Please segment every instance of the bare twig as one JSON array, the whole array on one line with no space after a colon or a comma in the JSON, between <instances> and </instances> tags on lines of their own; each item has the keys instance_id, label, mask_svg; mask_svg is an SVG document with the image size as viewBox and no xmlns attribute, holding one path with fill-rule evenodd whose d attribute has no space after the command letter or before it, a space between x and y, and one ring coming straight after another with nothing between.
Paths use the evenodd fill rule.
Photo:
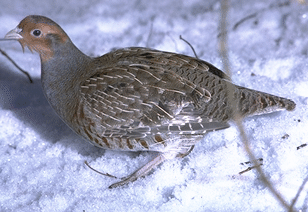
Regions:
<instances>
[{"instance_id":1,"label":"bare twig","mask_svg":"<svg viewBox=\"0 0 308 212\"><path fill-rule=\"evenodd\" d=\"M179 38L188 44L191 48L196 58L199 59L193 47L188 41L183 38L182 37L180 34Z\"/></svg>"},{"instance_id":2,"label":"bare twig","mask_svg":"<svg viewBox=\"0 0 308 212\"><path fill-rule=\"evenodd\" d=\"M287 203L283 198L273 186L272 184L267 178L260 167L257 163L257 160L253 154L249 146L249 140L243 126L242 122L242 118L237 114L233 114L233 118L240 132L240 136L242 141L243 141L245 150L248 154L250 159L253 163L255 167L259 174L262 181L269 189L276 198L287 210L291 210L290 206ZM222 0L221 3L220 32L219 40L220 38L219 48L223 63L223 67L226 72L231 78L231 74L228 55L227 28L227 17L229 5L229 0ZM230 82L227 87L228 91L228 100L232 107L232 109L236 109L236 106L233 98L234 88Z\"/></svg>"},{"instance_id":3,"label":"bare twig","mask_svg":"<svg viewBox=\"0 0 308 212\"><path fill-rule=\"evenodd\" d=\"M222 0L221 3L221 8L220 27L220 34L219 49L222 59L223 65L223 69L230 78L231 78L231 73L229 65L228 50L228 44L227 37L228 39L227 32L227 16L228 10L229 4L228 6L229 1L227 0Z\"/></svg>"},{"instance_id":4,"label":"bare twig","mask_svg":"<svg viewBox=\"0 0 308 212\"><path fill-rule=\"evenodd\" d=\"M260 164L255 166L249 167L246 169L238 173L241 175L244 174L244 173L249 171L257 167L258 166L260 166L264 164Z\"/></svg>"},{"instance_id":5,"label":"bare twig","mask_svg":"<svg viewBox=\"0 0 308 212\"><path fill-rule=\"evenodd\" d=\"M297 151L298 150L308 145L306 144L308 143L303 143L305 144L301 144L301 145L297 147Z\"/></svg>"},{"instance_id":6,"label":"bare twig","mask_svg":"<svg viewBox=\"0 0 308 212\"><path fill-rule=\"evenodd\" d=\"M113 178L118 179L118 178L114 176L109 174L110 173L103 173L98 171L90 166L87 161L84 161L85 164L92 170L102 175Z\"/></svg>"},{"instance_id":7,"label":"bare twig","mask_svg":"<svg viewBox=\"0 0 308 212\"><path fill-rule=\"evenodd\" d=\"M146 43L146 47L149 47L149 43L153 32L153 24L154 18L152 18L151 23L150 30Z\"/></svg>"},{"instance_id":8,"label":"bare twig","mask_svg":"<svg viewBox=\"0 0 308 212\"><path fill-rule=\"evenodd\" d=\"M25 71L16 64L12 58L7 55L7 53L0 49L0 53L5 56L8 60L12 62L14 66L27 76L31 84L32 82L33 84L33 81L31 77L28 72Z\"/></svg>"},{"instance_id":9,"label":"bare twig","mask_svg":"<svg viewBox=\"0 0 308 212\"><path fill-rule=\"evenodd\" d=\"M251 161L252 160L256 167L255 167L258 172L261 179L265 186L269 187L268 188L279 202L288 210L290 210L290 207L281 195L273 186L273 185L268 179L265 175L263 171L260 167L261 166L256 166L257 162L257 161L251 150L249 146L249 140L243 126L242 121L241 119L237 119L236 121L235 119L236 125L237 125L240 132L241 140L243 141L245 150L248 154Z\"/></svg>"},{"instance_id":10,"label":"bare twig","mask_svg":"<svg viewBox=\"0 0 308 212\"><path fill-rule=\"evenodd\" d=\"M298 190L298 191L290 206L289 212L290 210L290 212L293 211L293 207L295 204L300 194L304 188L304 187L308 180L308 175L303 182Z\"/></svg>"},{"instance_id":11,"label":"bare twig","mask_svg":"<svg viewBox=\"0 0 308 212\"><path fill-rule=\"evenodd\" d=\"M240 165L247 165L253 163L251 161L247 161L247 162L240 163ZM258 163L259 161L262 166L263 164L263 158L261 158L257 159Z\"/></svg>"},{"instance_id":12,"label":"bare twig","mask_svg":"<svg viewBox=\"0 0 308 212\"><path fill-rule=\"evenodd\" d=\"M245 22L246 21L257 16L257 13L253 13L253 14L247 16L243 18L239 21L233 26L233 30L236 30L238 26Z\"/></svg>"}]
</instances>

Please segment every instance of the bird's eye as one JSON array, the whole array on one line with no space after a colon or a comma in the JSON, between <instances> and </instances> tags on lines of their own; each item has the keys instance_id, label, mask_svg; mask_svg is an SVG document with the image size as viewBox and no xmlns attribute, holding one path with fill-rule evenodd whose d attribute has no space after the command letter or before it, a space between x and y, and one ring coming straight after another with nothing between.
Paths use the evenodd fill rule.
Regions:
<instances>
[{"instance_id":1,"label":"bird's eye","mask_svg":"<svg viewBox=\"0 0 308 212\"><path fill-rule=\"evenodd\" d=\"M33 36L38 37L41 35L41 31L37 29L34 29L31 33Z\"/></svg>"}]
</instances>

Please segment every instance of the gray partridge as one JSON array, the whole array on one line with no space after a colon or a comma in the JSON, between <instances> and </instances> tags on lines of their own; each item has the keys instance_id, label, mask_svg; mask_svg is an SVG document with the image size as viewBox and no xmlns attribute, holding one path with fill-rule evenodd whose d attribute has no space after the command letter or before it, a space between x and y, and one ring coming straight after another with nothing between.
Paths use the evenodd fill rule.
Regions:
<instances>
[{"instance_id":1,"label":"gray partridge","mask_svg":"<svg viewBox=\"0 0 308 212\"><path fill-rule=\"evenodd\" d=\"M63 121L75 132L96 146L106 149L128 151L154 151L159 154L151 161L123 180L110 186L111 188L131 182L146 174L163 161L177 157L183 157L189 153L197 142L203 138L206 132L225 128L229 126L227 122L237 115L242 117L285 109L291 111L297 105L291 100L231 84L229 77L220 70L205 61L185 55L137 47L118 49L100 57L92 58L82 53L72 42L68 36L58 24L46 17L32 15L24 18L16 28L7 33L5 39L18 40L22 46L39 53L41 61L41 76L44 93L50 104ZM231 85L233 92L227 92Z\"/></svg>"}]
</instances>

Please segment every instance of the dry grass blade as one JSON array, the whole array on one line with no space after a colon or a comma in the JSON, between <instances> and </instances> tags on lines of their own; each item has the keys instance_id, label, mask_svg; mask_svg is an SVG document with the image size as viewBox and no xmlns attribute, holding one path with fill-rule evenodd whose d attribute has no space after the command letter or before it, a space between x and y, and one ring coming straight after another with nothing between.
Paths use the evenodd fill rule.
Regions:
<instances>
[{"instance_id":1,"label":"dry grass blade","mask_svg":"<svg viewBox=\"0 0 308 212\"><path fill-rule=\"evenodd\" d=\"M12 62L14 66L27 76L31 84L32 82L33 84L33 81L31 77L28 72L25 71L17 65L13 59L7 55L7 53L0 49L0 53L5 56L8 60Z\"/></svg>"},{"instance_id":2,"label":"dry grass blade","mask_svg":"<svg viewBox=\"0 0 308 212\"><path fill-rule=\"evenodd\" d=\"M242 122L242 118L235 114L234 115L234 120L240 132L240 137L244 144L245 149L259 174L262 181L269 189L275 197L288 211L292 211L292 209L287 203L284 199L273 186L271 182L267 178L260 167L258 166L256 157L253 154L249 146L249 140L243 126ZM230 77L231 79L231 73L229 63L228 53L227 30L227 17L229 5L229 0L222 0L221 3L221 10L220 25L219 48L223 63L223 68ZM228 90L230 95L228 95L228 99L234 109L236 107L233 100L232 96L234 88L233 86L228 86Z\"/></svg>"}]
</instances>

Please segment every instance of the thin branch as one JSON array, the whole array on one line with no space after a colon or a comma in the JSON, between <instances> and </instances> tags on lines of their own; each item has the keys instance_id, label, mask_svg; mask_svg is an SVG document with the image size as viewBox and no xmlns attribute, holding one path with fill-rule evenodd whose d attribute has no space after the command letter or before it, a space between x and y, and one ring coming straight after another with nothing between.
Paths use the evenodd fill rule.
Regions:
<instances>
[{"instance_id":1,"label":"thin branch","mask_svg":"<svg viewBox=\"0 0 308 212\"><path fill-rule=\"evenodd\" d=\"M263 182L269 189L276 198L287 210L292 210L287 203L273 186L271 182L267 178L260 167L261 166L257 166L257 160L253 154L249 146L249 140L247 134L246 134L242 123L242 119L237 113L233 114L233 118L240 132L240 136L243 143L244 143L244 147L254 165L258 172ZM231 74L228 55L227 30L227 19L229 4L229 0L222 0L221 3L220 32L219 40L220 39L219 48L223 63L223 67L226 72L231 78ZM236 111L236 105L233 98L234 90L234 86L229 82L227 87L228 91L228 101L231 105L232 111Z\"/></svg>"},{"instance_id":2,"label":"thin branch","mask_svg":"<svg viewBox=\"0 0 308 212\"><path fill-rule=\"evenodd\" d=\"M251 161L247 161L247 162L240 163L240 165L244 165L251 164ZM263 164L263 158L260 158L256 160L259 161L262 166Z\"/></svg>"},{"instance_id":3,"label":"thin branch","mask_svg":"<svg viewBox=\"0 0 308 212\"><path fill-rule=\"evenodd\" d=\"M5 56L8 60L12 62L14 66L27 76L31 84L32 82L33 84L33 81L31 77L28 72L25 71L17 65L13 59L7 55L7 53L0 49L0 53Z\"/></svg>"},{"instance_id":4,"label":"thin branch","mask_svg":"<svg viewBox=\"0 0 308 212\"><path fill-rule=\"evenodd\" d=\"M298 190L298 191L290 206L289 212L290 210L290 212L293 211L293 207L295 204L300 194L304 188L304 187L308 180L308 175L303 182Z\"/></svg>"},{"instance_id":5,"label":"thin branch","mask_svg":"<svg viewBox=\"0 0 308 212\"><path fill-rule=\"evenodd\" d=\"M98 171L90 166L87 161L84 161L85 164L92 170L102 175L113 178L118 179L118 178L114 176L109 174L110 173L103 173L99 171Z\"/></svg>"},{"instance_id":6,"label":"thin branch","mask_svg":"<svg viewBox=\"0 0 308 212\"><path fill-rule=\"evenodd\" d=\"M194 48L193 47L188 41L183 38L182 37L180 34L179 38L188 44L192 50L196 58L199 59L196 53Z\"/></svg>"},{"instance_id":7,"label":"thin branch","mask_svg":"<svg viewBox=\"0 0 308 212\"><path fill-rule=\"evenodd\" d=\"M228 50L228 44L227 37L228 39L227 32L228 34L227 27L227 17L229 5L227 4L229 4L228 0L222 0L221 3L221 8L220 27L220 34L219 39L220 37L219 46L219 51L221 55L223 64L223 69L230 78L232 77L231 74L229 63Z\"/></svg>"},{"instance_id":8,"label":"thin branch","mask_svg":"<svg viewBox=\"0 0 308 212\"><path fill-rule=\"evenodd\" d=\"M297 147L297 151L298 150L308 145L306 144L308 143L303 143L305 144L301 144L301 145Z\"/></svg>"},{"instance_id":9,"label":"thin branch","mask_svg":"<svg viewBox=\"0 0 308 212\"><path fill-rule=\"evenodd\" d=\"M260 164L256 166L249 167L246 169L238 173L241 175L257 167L257 166L261 166L263 164Z\"/></svg>"},{"instance_id":10,"label":"thin branch","mask_svg":"<svg viewBox=\"0 0 308 212\"><path fill-rule=\"evenodd\" d=\"M146 47L149 47L149 43L152 35L153 33L153 25L154 17L151 21L150 31L146 42Z\"/></svg>"},{"instance_id":11,"label":"thin branch","mask_svg":"<svg viewBox=\"0 0 308 212\"><path fill-rule=\"evenodd\" d=\"M273 186L272 184L265 175L263 171L260 167L255 165L257 167L255 167L258 172L260 177L263 182L269 189L279 202L288 210L290 210L290 207L279 193ZM237 119L236 121L235 119L236 125L237 125L240 132L241 140L243 141L245 150L248 154L250 158L250 160L252 160L254 164L257 164L257 160L253 154L249 146L249 140L246 133L245 132L241 119Z\"/></svg>"},{"instance_id":12,"label":"thin branch","mask_svg":"<svg viewBox=\"0 0 308 212\"><path fill-rule=\"evenodd\" d=\"M233 26L233 30L236 30L239 26L240 25L246 21L257 16L257 13L253 13L253 14L247 16L243 18L239 21Z\"/></svg>"}]
</instances>

